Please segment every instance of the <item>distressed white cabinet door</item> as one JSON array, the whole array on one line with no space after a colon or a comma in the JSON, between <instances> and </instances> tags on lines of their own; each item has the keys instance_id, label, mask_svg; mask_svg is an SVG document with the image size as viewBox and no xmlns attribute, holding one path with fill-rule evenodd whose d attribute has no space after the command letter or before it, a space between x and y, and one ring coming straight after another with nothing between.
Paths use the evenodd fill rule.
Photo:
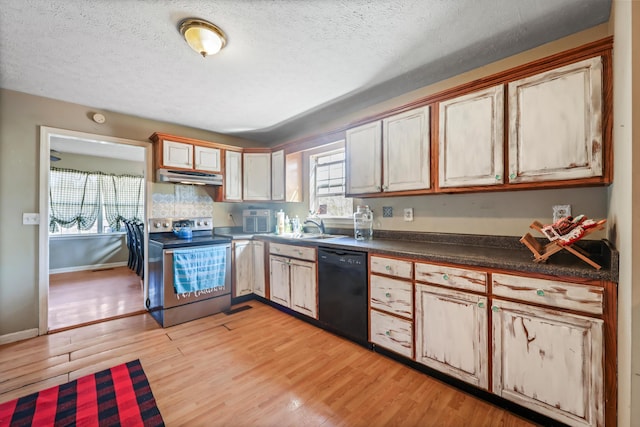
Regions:
<instances>
[{"instance_id":1,"label":"distressed white cabinet door","mask_svg":"<svg viewBox=\"0 0 640 427\"><path fill-rule=\"evenodd\" d=\"M496 299L492 302L493 350L493 392L512 401L570 425L583 426L604 426L603 367L604 363L603 346L603 320Z\"/></svg>"},{"instance_id":2,"label":"distressed white cabinet door","mask_svg":"<svg viewBox=\"0 0 640 427\"><path fill-rule=\"evenodd\" d=\"M163 140L163 166L193 169L193 145L167 140Z\"/></svg>"},{"instance_id":3,"label":"distressed white cabinet door","mask_svg":"<svg viewBox=\"0 0 640 427\"><path fill-rule=\"evenodd\" d=\"M270 258L270 300L290 308L289 268L289 259L271 255Z\"/></svg>"},{"instance_id":4,"label":"distressed white cabinet door","mask_svg":"<svg viewBox=\"0 0 640 427\"><path fill-rule=\"evenodd\" d=\"M271 200L271 153L243 153L243 174L244 178L243 187L243 200Z\"/></svg>"},{"instance_id":5,"label":"distressed white cabinet door","mask_svg":"<svg viewBox=\"0 0 640 427\"><path fill-rule=\"evenodd\" d=\"M234 256L234 278L235 280L234 297L253 293L253 260L252 245L250 240L233 240Z\"/></svg>"},{"instance_id":6,"label":"distressed white cabinet door","mask_svg":"<svg viewBox=\"0 0 640 427\"><path fill-rule=\"evenodd\" d=\"M426 189L430 188L430 108L426 106L383 119L383 192L399 191Z\"/></svg>"},{"instance_id":7,"label":"distressed white cabinet door","mask_svg":"<svg viewBox=\"0 0 640 427\"><path fill-rule=\"evenodd\" d=\"M290 261L290 270L291 308L296 311L311 317L317 318L317 297L316 274L316 263L294 260Z\"/></svg>"},{"instance_id":8,"label":"distressed white cabinet door","mask_svg":"<svg viewBox=\"0 0 640 427\"><path fill-rule=\"evenodd\" d=\"M212 172L220 173L222 169L221 164L221 150L216 148L207 147L199 146L194 146L195 158L195 164L194 169L207 171Z\"/></svg>"},{"instance_id":9,"label":"distressed white cabinet door","mask_svg":"<svg viewBox=\"0 0 640 427\"><path fill-rule=\"evenodd\" d=\"M585 178L603 175L602 128L602 62L600 56L582 61L509 83L509 182L515 183Z\"/></svg>"},{"instance_id":10,"label":"distressed white cabinet door","mask_svg":"<svg viewBox=\"0 0 640 427\"><path fill-rule=\"evenodd\" d=\"M425 285L417 284L415 292L416 310L415 314L416 342L416 361L484 389L488 389L488 317L487 298L483 296Z\"/></svg>"},{"instance_id":11,"label":"distressed white cabinet door","mask_svg":"<svg viewBox=\"0 0 640 427\"><path fill-rule=\"evenodd\" d=\"M253 265L253 292L257 295L264 297L266 297L265 279L265 271L264 248L264 242L260 241L252 241Z\"/></svg>"},{"instance_id":12,"label":"distressed white cabinet door","mask_svg":"<svg viewBox=\"0 0 640 427\"><path fill-rule=\"evenodd\" d=\"M272 200L277 201L285 201L285 161L284 150L280 150L271 153L271 172L272 176L271 183L272 186L271 193Z\"/></svg>"},{"instance_id":13,"label":"distressed white cabinet door","mask_svg":"<svg viewBox=\"0 0 640 427\"><path fill-rule=\"evenodd\" d=\"M346 178L347 194L353 194L373 193L381 191L381 122L377 121L372 123L366 124L346 131Z\"/></svg>"},{"instance_id":14,"label":"distressed white cabinet door","mask_svg":"<svg viewBox=\"0 0 640 427\"><path fill-rule=\"evenodd\" d=\"M454 187L502 184L503 176L504 93L503 84L439 103L439 187Z\"/></svg>"},{"instance_id":15,"label":"distressed white cabinet door","mask_svg":"<svg viewBox=\"0 0 640 427\"><path fill-rule=\"evenodd\" d=\"M242 153L240 152L225 150L225 170L224 193L224 197L226 201L242 201Z\"/></svg>"}]
</instances>

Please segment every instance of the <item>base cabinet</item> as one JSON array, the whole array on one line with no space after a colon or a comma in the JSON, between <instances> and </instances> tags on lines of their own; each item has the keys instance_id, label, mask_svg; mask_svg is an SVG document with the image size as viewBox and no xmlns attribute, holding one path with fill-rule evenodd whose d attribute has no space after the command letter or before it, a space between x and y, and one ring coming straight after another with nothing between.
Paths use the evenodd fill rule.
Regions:
<instances>
[{"instance_id":1,"label":"base cabinet","mask_svg":"<svg viewBox=\"0 0 640 427\"><path fill-rule=\"evenodd\" d=\"M294 260L290 260L290 284L291 304L290 308L296 311L311 317L317 318L317 297L316 274L316 263Z\"/></svg>"},{"instance_id":2,"label":"base cabinet","mask_svg":"<svg viewBox=\"0 0 640 427\"><path fill-rule=\"evenodd\" d=\"M599 319L497 299L492 302L493 362L493 392L507 399L573 426L604 426L604 405L603 386L604 382L603 321Z\"/></svg>"},{"instance_id":3,"label":"base cabinet","mask_svg":"<svg viewBox=\"0 0 640 427\"><path fill-rule=\"evenodd\" d=\"M265 261L264 254L264 242L260 241L252 241L253 265L253 293L262 297L266 297Z\"/></svg>"},{"instance_id":4,"label":"base cabinet","mask_svg":"<svg viewBox=\"0 0 640 427\"><path fill-rule=\"evenodd\" d=\"M290 298L290 278L289 259L272 255L270 258L270 299L275 302L287 307L291 307Z\"/></svg>"},{"instance_id":5,"label":"base cabinet","mask_svg":"<svg viewBox=\"0 0 640 427\"><path fill-rule=\"evenodd\" d=\"M487 298L484 296L421 284L417 284L415 289L416 361L484 389L488 389L488 319Z\"/></svg>"},{"instance_id":6,"label":"base cabinet","mask_svg":"<svg viewBox=\"0 0 640 427\"><path fill-rule=\"evenodd\" d=\"M233 297L237 297L253 293L265 297L264 253L264 243L260 241L244 240L235 240L233 243L233 252L234 256L233 263L233 272L234 286Z\"/></svg>"},{"instance_id":7,"label":"base cabinet","mask_svg":"<svg viewBox=\"0 0 640 427\"><path fill-rule=\"evenodd\" d=\"M317 292L316 253L315 249L291 245L275 244L270 244L270 300L303 314L317 319ZM304 259L293 258L289 256L296 256Z\"/></svg>"}]
</instances>

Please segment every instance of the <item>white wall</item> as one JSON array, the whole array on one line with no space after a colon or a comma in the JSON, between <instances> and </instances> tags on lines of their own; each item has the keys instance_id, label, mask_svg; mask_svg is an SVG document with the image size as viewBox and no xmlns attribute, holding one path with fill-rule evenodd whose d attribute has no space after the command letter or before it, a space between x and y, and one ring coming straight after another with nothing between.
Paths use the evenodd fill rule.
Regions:
<instances>
[{"instance_id":1,"label":"white wall","mask_svg":"<svg viewBox=\"0 0 640 427\"><path fill-rule=\"evenodd\" d=\"M162 132L238 146L255 146L256 144L245 140L186 127L100 110L107 118L107 123L100 125L91 120L91 113L100 111L94 108L0 89L0 220L4 224L3 233L0 239L0 338L4 335L39 328L38 311L38 227L22 225L22 212L39 212L39 126L46 126L108 136L144 141L154 132Z\"/></svg>"},{"instance_id":2,"label":"white wall","mask_svg":"<svg viewBox=\"0 0 640 427\"><path fill-rule=\"evenodd\" d=\"M613 126L614 146L614 182L609 191L609 237L615 244L620 253L620 271L618 293L618 426L640 426L640 379L638 372L640 368L639 328L640 266L633 262L640 247L638 241L640 232L633 209L637 206L640 194L640 188L637 184L640 174L640 150L633 147L640 144L638 125L634 128L633 124L638 122L640 100L638 96L640 54L638 45L632 46L633 35L638 40L638 28L640 24L638 3L625 0L615 0L613 7L611 25L614 36L613 70L614 74L614 122Z\"/></svg>"}]
</instances>

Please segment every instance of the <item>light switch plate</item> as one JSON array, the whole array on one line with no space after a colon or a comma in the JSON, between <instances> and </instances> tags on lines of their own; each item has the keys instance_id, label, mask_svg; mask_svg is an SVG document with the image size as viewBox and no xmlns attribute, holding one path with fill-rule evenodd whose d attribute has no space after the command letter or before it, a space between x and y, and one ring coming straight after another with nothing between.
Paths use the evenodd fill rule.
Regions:
<instances>
[{"instance_id":1,"label":"light switch plate","mask_svg":"<svg viewBox=\"0 0 640 427\"><path fill-rule=\"evenodd\" d=\"M23 213L23 225L38 225L40 222L39 213Z\"/></svg>"},{"instance_id":2,"label":"light switch plate","mask_svg":"<svg viewBox=\"0 0 640 427\"><path fill-rule=\"evenodd\" d=\"M404 221L413 221L413 208L405 208L404 211Z\"/></svg>"}]
</instances>

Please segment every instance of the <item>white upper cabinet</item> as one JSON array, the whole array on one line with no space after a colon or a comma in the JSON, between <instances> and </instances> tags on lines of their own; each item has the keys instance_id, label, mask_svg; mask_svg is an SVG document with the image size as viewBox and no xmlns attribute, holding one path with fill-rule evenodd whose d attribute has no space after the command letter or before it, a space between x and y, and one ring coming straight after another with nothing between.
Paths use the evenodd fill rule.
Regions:
<instances>
[{"instance_id":1,"label":"white upper cabinet","mask_svg":"<svg viewBox=\"0 0 640 427\"><path fill-rule=\"evenodd\" d=\"M242 201L242 153L238 151L225 150L225 170L224 193L224 201Z\"/></svg>"},{"instance_id":2,"label":"white upper cabinet","mask_svg":"<svg viewBox=\"0 0 640 427\"><path fill-rule=\"evenodd\" d=\"M587 178L601 176L603 172L602 104L602 57L595 57L509 83L508 91L509 113L509 183L517 183Z\"/></svg>"},{"instance_id":3,"label":"white upper cabinet","mask_svg":"<svg viewBox=\"0 0 640 427\"><path fill-rule=\"evenodd\" d=\"M163 165L166 166L193 169L193 145L191 144L177 142L166 140L162 141L163 157Z\"/></svg>"},{"instance_id":4,"label":"white upper cabinet","mask_svg":"<svg viewBox=\"0 0 640 427\"><path fill-rule=\"evenodd\" d=\"M398 191L428 189L430 185L430 128L429 124L430 114L430 108L426 106L383 119L383 191Z\"/></svg>"},{"instance_id":5,"label":"white upper cabinet","mask_svg":"<svg viewBox=\"0 0 640 427\"><path fill-rule=\"evenodd\" d=\"M486 89L461 96L439 103L439 126L438 131L439 141L439 187L460 187L503 184L504 89L502 84Z\"/></svg>"},{"instance_id":6,"label":"white upper cabinet","mask_svg":"<svg viewBox=\"0 0 640 427\"><path fill-rule=\"evenodd\" d=\"M382 124L379 120L346 131L346 165L347 169L346 178L347 194L352 194L375 193L381 191L381 134Z\"/></svg>"},{"instance_id":7,"label":"white upper cabinet","mask_svg":"<svg viewBox=\"0 0 640 427\"><path fill-rule=\"evenodd\" d=\"M279 150L271 153L271 199L275 201L285 201L285 161L284 150Z\"/></svg>"},{"instance_id":8,"label":"white upper cabinet","mask_svg":"<svg viewBox=\"0 0 640 427\"><path fill-rule=\"evenodd\" d=\"M243 158L244 162L243 167L243 199L252 201L255 200L271 200L271 153L244 153Z\"/></svg>"},{"instance_id":9,"label":"white upper cabinet","mask_svg":"<svg viewBox=\"0 0 640 427\"><path fill-rule=\"evenodd\" d=\"M346 131L347 175L347 194L358 194L430 189L430 145L429 106L409 111L374 122L350 129Z\"/></svg>"},{"instance_id":10,"label":"white upper cabinet","mask_svg":"<svg viewBox=\"0 0 640 427\"><path fill-rule=\"evenodd\" d=\"M194 146L195 158L195 162L194 169L200 170L220 173L222 169L221 162L221 150L217 148L213 148L200 146Z\"/></svg>"}]
</instances>

